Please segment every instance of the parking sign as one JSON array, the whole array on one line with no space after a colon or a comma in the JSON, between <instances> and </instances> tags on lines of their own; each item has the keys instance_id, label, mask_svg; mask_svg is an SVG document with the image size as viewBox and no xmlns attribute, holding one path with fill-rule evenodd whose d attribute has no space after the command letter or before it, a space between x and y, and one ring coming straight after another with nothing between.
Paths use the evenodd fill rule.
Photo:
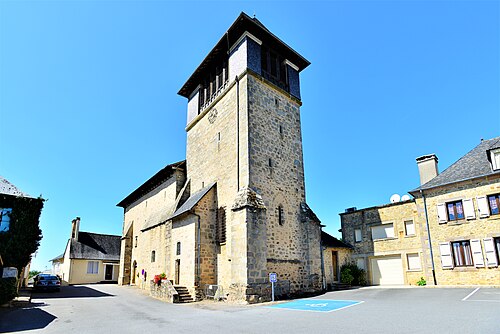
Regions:
<instances>
[{"instance_id":1,"label":"parking sign","mask_svg":"<svg viewBox=\"0 0 500 334\"><path fill-rule=\"evenodd\" d=\"M269 276L269 281L273 283L277 282L277 274L275 273L270 273Z\"/></svg>"}]
</instances>

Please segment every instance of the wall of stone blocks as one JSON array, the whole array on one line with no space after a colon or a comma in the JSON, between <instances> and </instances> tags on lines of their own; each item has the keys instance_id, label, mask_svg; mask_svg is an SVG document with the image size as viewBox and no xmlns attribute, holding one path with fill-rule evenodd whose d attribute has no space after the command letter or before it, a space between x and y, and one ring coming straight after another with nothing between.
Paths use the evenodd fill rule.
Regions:
<instances>
[{"instance_id":1,"label":"wall of stone blocks","mask_svg":"<svg viewBox=\"0 0 500 334\"><path fill-rule=\"evenodd\" d=\"M216 189L213 187L195 207L195 213L200 216L200 250L199 255L200 259L199 278L200 276L199 287L203 289L205 285L212 284L217 284L217 255L219 251L219 247L216 242L216 212L217 206ZM198 257L198 249L195 244L195 253Z\"/></svg>"},{"instance_id":2,"label":"wall of stone blocks","mask_svg":"<svg viewBox=\"0 0 500 334\"><path fill-rule=\"evenodd\" d=\"M372 285L372 274L371 261L374 257L394 255L400 255L402 263L404 280L405 284L415 284L422 276L430 284L432 284L432 267L430 261L430 257L426 257L425 254L429 254L429 246L428 237L425 220L422 220L423 215L423 211L416 206L414 201L400 202L392 204L360 210L350 213L345 213L341 214L341 221L343 240L354 246L352 257L355 260L363 257L367 274L367 282ZM394 238L390 238L377 240L372 240L371 228L382 223L392 223L394 230ZM420 254L421 266L421 270L408 270L407 254L417 253ZM415 228L415 235L406 236L404 222L412 220ZM362 235L362 242L355 242L355 229L361 229Z\"/></svg>"},{"instance_id":3,"label":"wall of stone blocks","mask_svg":"<svg viewBox=\"0 0 500 334\"><path fill-rule=\"evenodd\" d=\"M465 267L456 267L452 269L443 269L439 247L439 242L446 242L477 239L481 239L483 258L485 258L483 238L490 237L500 237L500 215L493 215L486 218L480 218L477 203L476 196L481 196L500 193L500 175L486 178L471 180L457 184L424 191L426 199L433 250L437 281L438 285L500 285L500 267L487 268ZM448 222L444 224L439 224L437 213L437 204L471 198L474 205L476 218L469 220L465 219L454 222ZM418 209L423 211L423 199L419 197L416 202Z\"/></svg>"},{"instance_id":4,"label":"wall of stone blocks","mask_svg":"<svg viewBox=\"0 0 500 334\"><path fill-rule=\"evenodd\" d=\"M347 248L331 247L325 247L323 251L324 271L326 284L329 285L340 282L340 267L344 264L348 263L350 260L350 255L351 251ZM337 280L334 279L333 254L333 252L337 252Z\"/></svg>"},{"instance_id":5,"label":"wall of stone blocks","mask_svg":"<svg viewBox=\"0 0 500 334\"><path fill-rule=\"evenodd\" d=\"M145 227L159 224L165 221L169 214L173 212L175 200L185 180L183 171L175 171L173 175L159 186L129 205L126 209L124 215L123 235L129 237L131 248L126 247L122 247L121 251L120 274L119 282L122 284L127 284L133 281L123 276L126 274L131 275L134 261L137 263L137 271L142 279L142 270L144 269L147 274L146 280L153 279L153 275L165 272L168 276L169 270L166 262L167 250L167 242L165 237L167 232L168 227L164 224L148 229L144 230ZM151 252L155 250L155 262L151 262ZM122 246L126 246L128 241L122 240ZM126 234L131 230L133 232L129 235ZM126 251L131 252L126 255ZM135 279L137 284L137 276Z\"/></svg>"},{"instance_id":6,"label":"wall of stone blocks","mask_svg":"<svg viewBox=\"0 0 500 334\"><path fill-rule=\"evenodd\" d=\"M186 287L192 296L195 296L196 264L196 231L198 219L195 215L187 214L174 220L172 223L169 265L170 276L166 278L174 281L175 273L175 264L176 260L180 260L180 279L178 285ZM176 248L179 241L181 244L181 251L180 255L177 255Z\"/></svg>"},{"instance_id":7,"label":"wall of stone blocks","mask_svg":"<svg viewBox=\"0 0 500 334\"><path fill-rule=\"evenodd\" d=\"M262 196L266 207L266 215L268 271L276 271L281 279L290 281L292 291L296 292L312 285L321 275L319 235L320 231L317 224L312 228L301 220L300 203L305 202L304 176L300 119L300 102L249 71L248 78L248 98L250 173L250 187ZM280 225L278 209L280 205L283 209L283 219Z\"/></svg>"}]
</instances>

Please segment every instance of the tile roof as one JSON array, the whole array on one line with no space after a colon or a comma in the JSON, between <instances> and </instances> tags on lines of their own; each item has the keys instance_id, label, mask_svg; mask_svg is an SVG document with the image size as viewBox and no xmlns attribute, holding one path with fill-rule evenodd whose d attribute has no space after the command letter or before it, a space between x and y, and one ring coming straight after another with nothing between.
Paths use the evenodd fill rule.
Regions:
<instances>
[{"instance_id":1,"label":"tile roof","mask_svg":"<svg viewBox=\"0 0 500 334\"><path fill-rule=\"evenodd\" d=\"M461 158L435 177L423 185L410 192L410 193L445 185L458 182L495 174L500 174L500 170L493 171L488 152L493 149L500 148L500 137L496 137L488 140L484 140L477 146Z\"/></svg>"},{"instance_id":2,"label":"tile roof","mask_svg":"<svg viewBox=\"0 0 500 334\"><path fill-rule=\"evenodd\" d=\"M121 236L115 235L109 235L86 232L78 232L78 240L74 239L70 239L71 244L70 247L70 258L75 259L104 260L114 260L118 261L120 258L121 240Z\"/></svg>"},{"instance_id":3,"label":"tile roof","mask_svg":"<svg viewBox=\"0 0 500 334\"><path fill-rule=\"evenodd\" d=\"M353 247L346 243L338 239L323 231L321 233L321 242L323 246L330 247L343 248L347 248L352 249Z\"/></svg>"},{"instance_id":4,"label":"tile roof","mask_svg":"<svg viewBox=\"0 0 500 334\"><path fill-rule=\"evenodd\" d=\"M18 188L14 185L4 178L0 176L0 194L5 194L19 197L23 197L34 198L28 194L23 192Z\"/></svg>"}]
</instances>

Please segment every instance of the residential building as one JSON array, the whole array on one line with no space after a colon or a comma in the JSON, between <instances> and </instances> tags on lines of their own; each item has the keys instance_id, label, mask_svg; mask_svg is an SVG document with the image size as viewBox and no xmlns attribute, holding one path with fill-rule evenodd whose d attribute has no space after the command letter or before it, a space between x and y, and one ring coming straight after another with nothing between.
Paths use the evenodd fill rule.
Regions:
<instances>
[{"instance_id":1,"label":"residential building","mask_svg":"<svg viewBox=\"0 0 500 334\"><path fill-rule=\"evenodd\" d=\"M275 272L290 294L318 291L322 289L321 230L320 222L306 203L300 117L301 98L299 80L299 73L308 66L309 62L274 35L258 20L241 13L180 90L179 94L187 99L187 145L186 160L165 167L119 203L124 209L124 224L119 284L134 284L147 281L157 274L164 272L174 285L186 287L192 296L202 295L206 285L216 285L223 289L228 300L257 302L270 299L269 273Z\"/></svg>"},{"instance_id":2,"label":"residential building","mask_svg":"<svg viewBox=\"0 0 500 334\"><path fill-rule=\"evenodd\" d=\"M121 241L121 236L117 235L109 235L79 231L80 222L80 218L78 217L72 221L71 236L67 243L64 253L56 258L52 259L54 273L60 276L63 284L82 284L106 282L117 282L119 265Z\"/></svg>"},{"instance_id":3,"label":"residential building","mask_svg":"<svg viewBox=\"0 0 500 334\"><path fill-rule=\"evenodd\" d=\"M19 281L19 285L26 285L32 255L38 249L39 243L42 237L39 225L39 220L44 203L44 199L40 197L36 198L22 191L3 177L0 177L0 260L0 277L2 277L3 267L16 268Z\"/></svg>"},{"instance_id":4,"label":"residential building","mask_svg":"<svg viewBox=\"0 0 500 334\"><path fill-rule=\"evenodd\" d=\"M489 140L482 140L480 144L442 172L438 174L438 160L434 153L417 158L421 186L409 192L414 198L407 201L359 210L353 209L341 214L343 239L354 246L353 257L362 266L366 266L370 284L415 284L420 277L424 278L428 284L449 285L500 285L500 271L498 267L500 250L500 136Z\"/></svg>"}]
</instances>

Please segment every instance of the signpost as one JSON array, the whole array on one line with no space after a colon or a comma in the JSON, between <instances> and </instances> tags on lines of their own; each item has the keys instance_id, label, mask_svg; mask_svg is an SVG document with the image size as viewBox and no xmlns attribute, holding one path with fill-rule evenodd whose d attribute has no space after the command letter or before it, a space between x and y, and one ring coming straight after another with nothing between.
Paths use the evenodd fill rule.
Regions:
<instances>
[{"instance_id":1,"label":"signpost","mask_svg":"<svg viewBox=\"0 0 500 334\"><path fill-rule=\"evenodd\" d=\"M269 276L269 281L271 282L272 286L272 300L274 303L274 283L277 282L277 274L275 273L270 273Z\"/></svg>"}]
</instances>

